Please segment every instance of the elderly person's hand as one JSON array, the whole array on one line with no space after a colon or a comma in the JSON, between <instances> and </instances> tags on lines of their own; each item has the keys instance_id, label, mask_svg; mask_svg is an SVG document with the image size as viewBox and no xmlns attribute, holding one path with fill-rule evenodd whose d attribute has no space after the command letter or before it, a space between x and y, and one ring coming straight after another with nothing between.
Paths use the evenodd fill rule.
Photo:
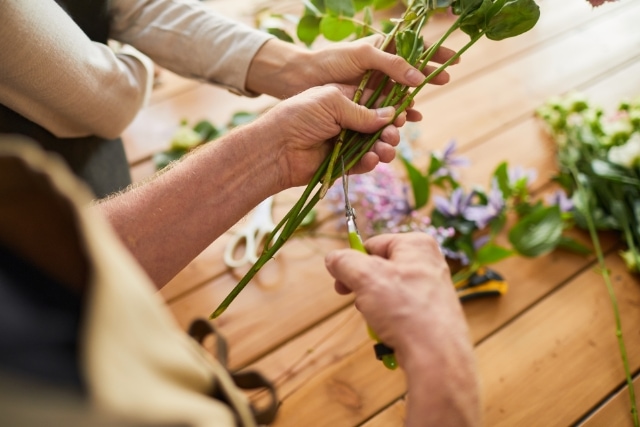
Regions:
<instances>
[{"instance_id":1,"label":"elderly person's hand","mask_svg":"<svg viewBox=\"0 0 640 427\"><path fill-rule=\"evenodd\" d=\"M274 156L270 163L274 165L278 190L307 184L321 163L329 153L332 146L327 140L337 135L343 127L365 133L374 133L384 127L380 138L352 171L362 173L372 170L379 162L390 162L395 156L395 146L400 142L398 127L404 125L406 115L402 114L392 123L395 112L393 107L378 109L368 109L363 106L354 104L351 100L355 91L355 86L328 85L310 89L296 96L281 102L249 126L260 128L261 144L270 144L269 154Z\"/></svg>"},{"instance_id":2,"label":"elderly person's hand","mask_svg":"<svg viewBox=\"0 0 640 427\"><path fill-rule=\"evenodd\" d=\"M332 251L326 257L326 267L335 280L336 289L340 294L355 293L355 306L362 312L368 323L384 343L394 349L399 364L407 373L408 391L407 426L480 426L478 384L469 333L458 298L451 282L449 269L434 240L423 232L394 235L379 235L364 242L369 255L350 249Z\"/></svg>"},{"instance_id":3,"label":"elderly person's hand","mask_svg":"<svg viewBox=\"0 0 640 427\"><path fill-rule=\"evenodd\" d=\"M424 81L425 76L433 71L435 67L427 66L422 73L397 55L381 51L376 47L381 45L383 38L377 35L351 42L336 43L320 50L310 50L274 39L269 41L258 51L251 64L247 78L246 88L257 93L264 93L280 98L287 98L312 87L332 83L357 85L367 70L377 70L371 81L371 85L380 81L382 75L387 75L396 82L413 87L417 86ZM432 59L436 63L444 63L456 53L445 47L440 47ZM441 85L449 82L449 75L443 71L429 83ZM410 109L408 119L413 122L421 118L418 112Z\"/></svg>"}]
</instances>

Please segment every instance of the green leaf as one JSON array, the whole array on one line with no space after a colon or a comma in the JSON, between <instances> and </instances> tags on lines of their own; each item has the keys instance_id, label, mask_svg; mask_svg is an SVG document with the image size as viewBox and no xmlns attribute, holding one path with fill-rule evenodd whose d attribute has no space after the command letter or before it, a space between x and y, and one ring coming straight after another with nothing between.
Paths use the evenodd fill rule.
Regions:
<instances>
[{"instance_id":1,"label":"green leaf","mask_svg":"<svg viewBox=\"0 0 640 427\"><path fill-rule=\"evenodd\" d=\"M630 176L629 171L622 167L600 159L593 159L590 165L593 172L599 177L613 181L639 186L640 186L640 180L637 179Z\"/></svg>"},{"instance_id":2,"label":"green leaf","mask_svg":"<svg viewBox=\"0 0 640 427\"><path fill-rule=\"evenodd\" d=\"M310 16L308 15L320 17L325 14L325 4L324 0L302 0L305 7L304 16Z\"/></svg>"},{"instance_id":3,"label":"green leaf","mask_svg":"<svg viewBox=\"0 0 640 427\"><path fill-rule=\"evenodd\" d=\"M297 29L297 36L300 41L304 43L308 46L310 46L320 34L320 26L321 18L311 15L306 15L301 18L298 24Z\"/></svg>"},{"instance_id":4,"label":"green leaf","mask_svg":"<svg viewBox=\"0 0 640 427\"><path fill-rule=\"evenodd\" d=\"M155 166L156 170L160 170L164 168L174 161L178 160L188 152L184 149L171 149L166 151L153 154L153 162Z\"/></svg>"},{"instance_id":5,"label":"green leaf","mask_svg":"<svg viewBox=\"0 0 640 427\"><path fill-rule=\"evenodd\" d=\"M531 257L541 256L551 251L557 246L561 239L563 228L563 224L560 210L558 206L552 206L546 208L538 209L525 217L516 224L509 232L509 240L517 252L524 256Z\"/></svg>"},{"instance_id":6,"label":"green leaf","mask_svg":"<svg viewBox=\"0 0 640 427\"><path fill-rule=\"evenodd\" d=\"M558 244L558 248L564 249L581 255L588 255L592 253L592 250L588 247L579 242L573 238L568 236L563 235L560 240Z\"/></svg>"},{"instance_id":7,"label":"green leaf","mask_svg":"<svg viewBox=\"0 0 640 427\"><path fill-rule=\"evenodd\" d=\"M388 8L392 7L397 4L397 0L374 0L373 2L373 6L375 10L387 9Z\"/></svg>"},{"instance_id":8,"label":"green leaf","mask_svg":"<svg viewBox=\"0 0 640 427\"><path fill-rule=\"evenodd\" d=\"M501 162L498 166L494 172L493 176L497 181L498 186L500 189L505 199L511 196L511 190L509 182L508 169L508 164L505 162Z\"/></svg>"},{"instance_id":9,"label":"green leaf","mask_svg":"<svg viewBox=\"0 0 640 427\"><path fill-rule=\"evenodd\" d=\"M485 2L491 0L458 0L452 3L452 12L456 15L460 15L464 13L469 14L476 10Z\"/></svg>"},{"instance_id":10,"label":"green leaf","mask_svg":"<svg viewBox=\"0 0 640 427\"><path fill-rule=\"evenodd\" d=\"M400 32L396 36L396 45L397 53L411 64L415 64L422 53L424 49L424 39L412 30L405 30Z\"/></svg>"},{"instance_id":11,"label":"green leaf","mask_svg":"<svg viewBox=\"0 0 640 427\"><path fill-rule=\"evenodd\" d=\"M414 209L419 209L427 204L430 196L430 188L428 178L422 175L418 169L410 162L405 158L401 156L401 160L406 169L412 187L415 205Z\"/></svg>"},{"instance_id":12,"label":"green leaf","mask_svg":"<svg viewBox=\"0 0 640 427\"><path fill-rule=\"evenodd\" d=\"M203 141L210 141L216 138L220 135L220 131L208 120L202 120L196 124L193 129L196 132L200 135Z\"/></svg>"},{"instance_id":13,"label":"green leaf","mask_svg":"<svg viewBox=\"0 0 640 427\"><path fill-rule=\"evenodd\" d=\"M172 138L170 142L170 148L177 150L187 150L195 147L203 142L202 136L197 132L184 123L177 129Z\"/></svg>"},{"instance_id":14,"label":"green leaf","mask_svg":"<svg viewBox=\"0 0 640 427\"><path fill-rule=\"evenodd\" d=\"M507 258L515 253L513 250L490 243L479 249L476 253L476 262L482 265L487 265L495 263Z\"/></svg>"},{"instance_id":15,"label":"green leaf","mask_svg":"<svg viewBox=\"0 0 640 427\"><path fill-rule=\"evenodd\" d=\"M441 159L437 157L434 153L431 153L429 166L427 172L427 176L431 176L438 171L443 167L443 163Z\"/></svg>"},{"instance_id":16,"label":"green leaf","mask_svg":"<svg viewBox=\"0 0 640 427\"><path fill-rule=\"evenodd\" d=\"M255 113L240 111L242 112L236 112L232 117L229 123L229 127L231 128L243 125L249 123L254 120L259 115Z\"/></svg>"},{"instance_id":17,"label":"green leaf","mask_svg":"<svg viewBox=\"0 0 640 427\"><path fill-rule=\"evenodd\" d=\"M333 15L340 16L344 16L353 17L355 13L355 9L354 5L353 0L326 0L324 1L327 12Z\"/></svg>"},{"instance_id":18,"label":"green leaf","mask_svg":"<svg viewBox=\"0 0 640 427\"><path fill-rule=\"evenodd\" d=\"M511 0L506 2L502 8L494 15L490 19L486 28L486 37L492 40L499 40L520 35L528 31L535 26L540 16L540 12L539 7L534 0Z\"/></svg>"},{"instance_id":19,"label":"green leaf","mask_svg":"<svg viewBox=\"0 0 640 427\"><path fill-rule=\"evenodd\" d=\"M353 4L356 11L360 11L364 9L365 7L370 6L373 4L373 0L353 0Z\"/></svg>"},{"instance_id":20,"label":"green leaf","mask_svg":"<svg viewBox=\"0 0 640 427\"><path fill-rule=\"evenodd\" d=\"M323 17L320 23L320 32L328 41L340 41L346 38L355 31L355 26L352 21L329 15Z\"/></svg>"},{"instance_id":21,"label":"green leaf","mask_svg":"<svg viewBox=\"0 0 640 427\"><path fill-rule=\"evenodd\" d=\"M286 42L293 43L294 41L292 37L285 31L279 28L273 27L271 28L265 28L266 32L270 34L275 36L279 39Z\"/></svg>"}]
</instances>

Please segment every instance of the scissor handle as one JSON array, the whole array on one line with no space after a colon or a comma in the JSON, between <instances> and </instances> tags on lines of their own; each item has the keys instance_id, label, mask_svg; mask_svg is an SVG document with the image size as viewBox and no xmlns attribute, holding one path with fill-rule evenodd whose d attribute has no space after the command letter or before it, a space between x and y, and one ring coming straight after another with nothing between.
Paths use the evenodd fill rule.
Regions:
<instances>
[{"instance_id":1,"label":"scissor handle","mask_svg":"<svg viewBox=\"0 0 640 427\"><path fill-rule=\"evenodd\" d=\"M232 236L230 241L226 245L223 257L225 264L232 268L240 267L248 263L253 264L257 261L262 251L264 241L271 233L275 227L271 215L273 196L271 196L259 203L254 210L252 216L246 225L238 232ZM241 257L235 257L236 253L243 241L245 245L244 252Z\"/></svg>"}]
</instances>

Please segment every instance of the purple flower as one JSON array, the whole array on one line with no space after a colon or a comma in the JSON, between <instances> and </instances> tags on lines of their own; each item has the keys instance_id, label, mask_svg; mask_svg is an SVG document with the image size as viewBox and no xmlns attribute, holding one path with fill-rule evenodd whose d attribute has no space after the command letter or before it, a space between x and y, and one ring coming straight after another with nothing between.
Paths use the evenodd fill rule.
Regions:
<instances>
[{"instance_id":1,"label":"purple flower","mask_svg":"<svg viewBox=\"0 0 640 427\"><path fill-rule=\"evenodd\" d=\"M571 211L574 207L573 201L569 198L564 190L557 190L546 198L548 204L552 205L556 205L560 208L561 212L567 212Z\"/></svg>"},{"instance_id":2,"label":"purple flower","mask_svg":"<svg viewBox=\"0 0 640 427\"><path fill-rule=\"evenodd\" d=\"M527 187L533 183L537 177L537 171L534 169L525 169L520 166L516 166L508 169L508 175L509 183L510 187L515 187L521 180L525 180L526 185Z\"/></svg>"},{"instance_id":3,"label":"purple flower","mask_svg":"<svg viewBox=\"0 0 640 427\"><path fill-rule=\"evenodd\" d=\"M470 163L467 158L455 155L456 149L456 140L451 140L447 145L443 153L439 154L434 154L441 162L443 166L434 173L435 177L450 176L455 179L456 175L452 169L456 167L464 167L469 165Z\"/></svg>"},{"instance_id":4,"label":"purple flower","mask_svg":"<svg viewBox=\"0 0 640 427\"><path fill-rule=\"evenodd\" d=\"M464 191L460 186L452 192L450 199L440 196L434 196L434 202L435 208L446 217L454 217L462 215L468 210L473 193L466 195L465 196Z\"/></svg>"},{"instance_id":5,"label":"purple flower","mask_svg":"<svg viewBox=\"0 0 640 427\"><path fill-rule=\"evenodd\" d=\"M493 178L491 189L488 196L488 200L486 205L472 206L467 208L464 213L464 218L470 221L475 222L477 227L481 229L485 228L490 221L499 216L503 209L505 204L502 192L498 186L497 180Z\"/></svg>"},{"instance_id":6,"label":"purple flower","mask_svg":"<svg viewBox=\"0 0 640 427\"><path fill-rule=\"evenodd\" d=\"M384 231L397 231L406 220L411 211L411 207L408 198L408 190L406 185L396 177L392 168L387 164L381 163L369 174L349 176L349 199L354 206L359 217L367 220L362 222L364 234L371 235ZM344 210L344 197L342 187L342 183L337 181L327 194L326 198L335 202L335 211L340 212Z\"/></svg>"}]
</instances>

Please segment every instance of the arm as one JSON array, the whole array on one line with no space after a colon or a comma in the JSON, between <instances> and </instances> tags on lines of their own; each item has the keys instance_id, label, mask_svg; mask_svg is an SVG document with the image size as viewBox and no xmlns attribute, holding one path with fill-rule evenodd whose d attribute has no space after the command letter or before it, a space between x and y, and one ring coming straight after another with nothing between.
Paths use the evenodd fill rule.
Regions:
<instances>
[{"instance_id":1,"label":"arm","mask_svg":"<svg viewBox=\"0 0 640 427\"><path fill-rule=\"evenodd\" d=\"M357 85L366 71L370 69L376 70L398 82L411 86L418 86L424 79L424 75L400 57L394 54L383 52L377 48L382 42L382 37L372 36L352 42L334 43L322 49L311 50L276 39L269 40L257 52L250 65L246 79L246 86L248 90L258 93L264 93L280 98L286 98L314 86L330 83L339 83ZM446 62L455 52L442 46L432 60L441 63ZM449 75L445 72L438 75L431 83L440 85L448 83ZM424 74L429 74L434 68L429 66L424 69Z\"/></svg>"},{"instance_id":2,"label":"arm","mask_svg":"<svg viewBox=\"0 0 640 427\"><path fill-rule=\"evenodd\" d=\"M424 79L420 72L395 55L382 52L376 48L382 42L382 38L374 36L355 42L338 43L320 50L311 50L279 40L263 32L218 15L201 3L194 0L113 0L110 10L113 16L111 29L113 38L132 45L151 57L160 65L183 76L200 79L223 86L246 95L267 94L284 100L309 88L330 83L357 84L364 73L369 69L375 69L404 84L417 87ZM432 60L443 63L455 53L447 48L441 48ZM432 83L443 84L448 81L448 75L442 72ZM423 72L428 73L434 69L428 66Z\"/></svg>"},{"instance_id":3,"label":"arm","mask_svg":"<svg viewBox=\"0 0 640 427\"><path fill-rule=\"evenodd\" d=\"M245 89L246 76L252 59L263 44L273 36L217 14L199 0L112 0L110 6L111 21L110 36L114 39L133 46L150 57L161 66L184 77L202 80L222 86L246 95L255 95Z\"/></svg>"},{"instance_id":4,"label":"arm","mask_svg":"<svg viewBox=\"0 0 640 427\"><path fill-rule=\"evenodd\" d=\"M393 109L370 110L352 103L347 96L353 96L354 88L328 86L315 88L280 103L254 122L239 128L211 144L206 144L151 181L102 202L95 206L105 214L121 238L158 286L162 286L204 249L263 199L286 188L306 184L331 148L325 141L338 134L342 126L364 132L374 132L389 123L394 113ZM364 156L359 171L371 170L379 160L389 162L395 154L392 145L399 143L399 135L395 126L387 126L373 151Z\"/></svg>"},{"instance_id":5,"label":"arm","mask_svg":"<svg viewBox=\"0 0 640 427\"><path fill-rule=\"evenodd\" d=\"M406 371L408 391L406 426L411 427L419 426L460 427L480 425L479 388L472 348L465 319L451 281L448 267L438 249L436 242L424 233L411 233L402 235L381 235L368 240L365 245L370 255L348 249L335 251L326 256L326 266L336 280L336 290L343 294L354 291L356 306L384 343L394 348L399 365Z\"/></svg>"},{"instance_id":6,"label":"arm","mask_svg":"<svg viewBox=\"0 0 640 427\"><path fill-rule=\"evenodd\" d=\"M78 137L92 134L109 138L116 137L130 122L143 104L151 77L147 70L151 68L151 63L143 64L141 60L128 55L116 55L105 45L92 42L60 7L53 0L25 0L17 1L1 0L0 7L2 22L0 29L0 51L3 55L0 67L0 102L29 119L41 125L58 137Z\"/></svg>"}]
</instances>

